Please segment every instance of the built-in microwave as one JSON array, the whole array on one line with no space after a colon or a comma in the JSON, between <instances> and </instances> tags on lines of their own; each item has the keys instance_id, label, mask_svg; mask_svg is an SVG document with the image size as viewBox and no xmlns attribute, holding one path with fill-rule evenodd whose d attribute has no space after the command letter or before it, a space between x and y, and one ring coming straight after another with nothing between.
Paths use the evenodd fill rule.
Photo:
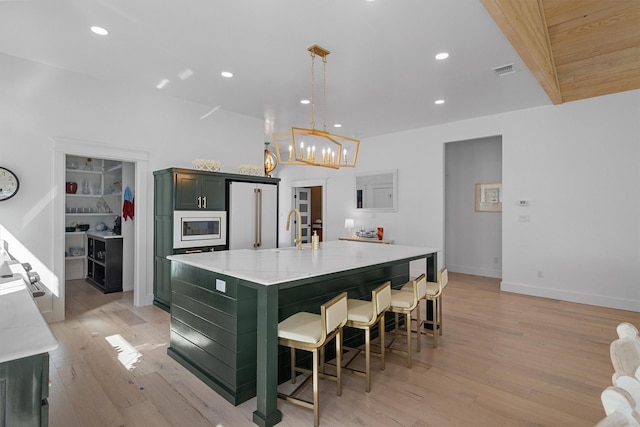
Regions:
<instances>
[{"instance_id":1,"label":"built-in microwave","mask_svg":"<svg viewBox=\"0 0 640 427\"><path fill-rule=\"evenodd\" d=\"M174 211L174 248L183 248L226 245L227 241L227 211Z\"/></svg>"}]
</instances>

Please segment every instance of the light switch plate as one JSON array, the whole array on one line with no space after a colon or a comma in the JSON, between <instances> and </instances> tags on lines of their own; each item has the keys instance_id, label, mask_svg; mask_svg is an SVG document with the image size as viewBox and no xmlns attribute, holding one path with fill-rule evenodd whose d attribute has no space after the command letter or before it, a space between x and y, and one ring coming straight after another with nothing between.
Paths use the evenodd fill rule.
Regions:
<instances>
[{"instance_id":1,"label":"light switch plate","mask_svg":"<svg viewBox=\"0 0 640 427\"><path fill-rule=\"evenodd\" d=\"M225 293L226 291L226 283L224 280L216 279L216 290Z\"/></svg>"}]
</instances>

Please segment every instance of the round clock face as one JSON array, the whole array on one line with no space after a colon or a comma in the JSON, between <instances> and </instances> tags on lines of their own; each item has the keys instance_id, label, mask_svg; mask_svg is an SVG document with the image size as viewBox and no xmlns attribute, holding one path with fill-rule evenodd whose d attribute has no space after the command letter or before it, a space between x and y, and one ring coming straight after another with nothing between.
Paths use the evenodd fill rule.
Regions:
<instances>
[{"instance_id":1,"label":"round clock face","mask_svg":"<svg viewBox=\"0 0 640 427\"><path fill-rule=\"evenodd\" d=\"M17 192L19 188L19 181L16 175L12 172L6 168L0 167L0 201L9 199L14 196Z\"/></svg>"}]
</instances>

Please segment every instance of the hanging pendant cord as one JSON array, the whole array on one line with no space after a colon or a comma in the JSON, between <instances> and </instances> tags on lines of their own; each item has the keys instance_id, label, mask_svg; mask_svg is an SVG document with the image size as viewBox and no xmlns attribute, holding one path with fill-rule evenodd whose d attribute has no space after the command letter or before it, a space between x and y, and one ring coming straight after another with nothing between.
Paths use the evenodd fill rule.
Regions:
<instances>
[{"instance_id":1,"label":"hanging pendant cord","mask_svg":"<svg viewBox=\"0 0 640 427\"><path fill-rule=\"evenodd\" d=\"M315 86L315 54L312 50L311 55L311 59L312 57L311 64L311 129L314 130L315 128L314 110L315 110L314 98Z\"/></svg>"},{"instance_id":2,"label":"hanging pendant cord","mask_svg":"<svg viewBox=\"0 0 640 427\"><path fill-rule=\"evenodd\" d=\"M326 68L327 60L326 56L323 56L322 61L323 59L323 126L325 132L326 130L326 85Z\"/></svg>"}]
</instances>

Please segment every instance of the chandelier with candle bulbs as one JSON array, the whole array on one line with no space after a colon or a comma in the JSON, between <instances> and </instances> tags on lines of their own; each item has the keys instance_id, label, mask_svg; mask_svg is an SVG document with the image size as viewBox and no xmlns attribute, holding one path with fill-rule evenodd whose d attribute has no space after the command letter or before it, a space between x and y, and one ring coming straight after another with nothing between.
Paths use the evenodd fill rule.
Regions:
<instances>
[{"instance_id":1,"label":"chandelier with candle bulbs","mask_svg":"<svg viewBox=\"0 0 640 427\"><path fill-rule=\"evenodd\" d=\"M327 56L331 52L317 45L312 45L308 49L311 55L311 128L291 127L291 131L274 133L273 138L277 160L279 164L285 164L309 166L318 166L338 169L342 167L355 167L360 143L358 139L332 133L326 131L326 72ZM323 65L323 130L315 129L315 56L321 57Z\"/></svg>"}]
</instances>

